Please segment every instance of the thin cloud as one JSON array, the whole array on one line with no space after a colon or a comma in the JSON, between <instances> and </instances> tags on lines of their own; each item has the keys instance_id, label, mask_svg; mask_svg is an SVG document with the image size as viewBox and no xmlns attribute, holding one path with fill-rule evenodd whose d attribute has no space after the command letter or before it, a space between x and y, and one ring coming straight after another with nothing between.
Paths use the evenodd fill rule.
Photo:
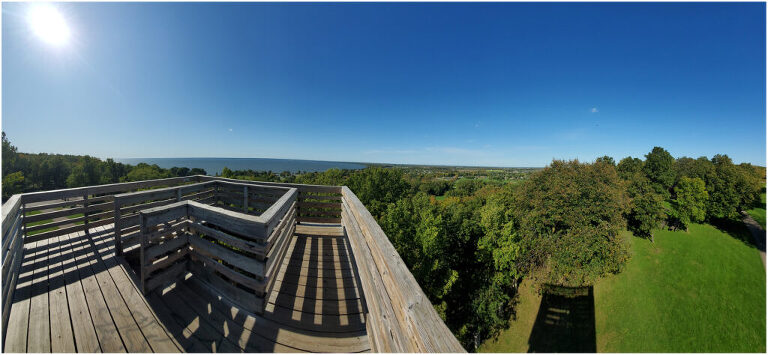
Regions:
<instances>
[{"instance_id":1,"label":"thin cloud","mask_svg":"<svg viewBox=\"0 0 768 355\"><path fill-rule=\"evenodd\" d=\"M594 107L591 109L591 113L598 113L599 111L600 110L596 107Z\"/></svg>"},{"instance_id":2,"label":"thin cloud","mask_svg":"<svg viewBox=\"0 0 768 355\"><path fill-rule=\"evenodd\" d=\"M233 129L231 128L228 129L229 132L233 132Z\"/></svg>"}]
</instances>

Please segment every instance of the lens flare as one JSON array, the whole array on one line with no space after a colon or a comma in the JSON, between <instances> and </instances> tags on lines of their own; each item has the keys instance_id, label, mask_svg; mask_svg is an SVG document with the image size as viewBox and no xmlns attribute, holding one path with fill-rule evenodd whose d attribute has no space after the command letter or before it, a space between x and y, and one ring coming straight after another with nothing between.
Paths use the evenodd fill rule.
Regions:
<instances>
[{"instance_id":1,"label":"lens flare","mask_svg":"<svg viewBox=\"0 0 768 355\"><path fill-rule=\"evenodd\" d=\"M46 5L33 5L29 10L27 19L33 33L46 43L55 46L62 46L69 42L70 34L70 30L62 14L53 6L45 4Z\"/></svg>"}]
</instances>

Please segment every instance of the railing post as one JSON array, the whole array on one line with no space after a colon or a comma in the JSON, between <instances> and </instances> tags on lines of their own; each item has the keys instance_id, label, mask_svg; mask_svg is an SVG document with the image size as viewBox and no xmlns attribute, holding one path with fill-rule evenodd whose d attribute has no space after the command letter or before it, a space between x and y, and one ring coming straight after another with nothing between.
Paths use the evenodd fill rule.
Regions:
<instances>
[{"instance_id":1,"label":"railing post","mask_svg":"<svg viewBox=\"0 0 768 355\"><path fill-rule=\"evenodd\" d=\"M86 192L83 197L83 203L84 209L83 213L84 217L84 226L86 235L91 235L89 234L88 219L89 215L88 206L89 208L88 199L88 193L86 189Z\"/></svg>"},{"instance_id":2,"label":"railing post","mask_svg":"<svg viewBox=\"0 0 768 355\"><path fill-rule=\"evenodd\" d=\"M140 254L139 263L141 282L140 286L142 294L146 295L145 281L146 277L145 264L145 250L147 246L147 238L146 238L144 222L142 213L139 211L139 227L140 249Z\"/></svg>"},{"instance_id":3,"label":"railing post","mask_svg":"<svg viewBox=\"0 0 768 355\"><path fill-rule=\"evenodd\" d=\"M243 196L244 194L243 201L243 211L244 213L248 213L248 208L249 210L248 203L248 186L244 186L243 189Z\"/></svg>"},{"instance_id":4,"label":"railing post","mask_svg":"<svg viewBox=\"0 0 768 355\"><path fill-rule=\"evenodd\" d=\"M218 207L220 199L220 184L217 182L215 186L215 202L214 206L216 206Z\"/></svg>"},{"instance_id":5,"label":"railing post","mask_svg":"<svg viewBox=\"0 0 768 355\"><path fill-rule=\"evenodd\" d=\"M180 186L177 190L177 200L176 200L177 202L181 201L182 197L181 187Z\"/></svg>"},{"instance_id":6,"label":"railing post","mask_svg":"<svg viewBox=\"0 0 768 355\"><path fill-rule=\"evenodd\" d=\"M24 242L24 240L27 236L26 229L26 222L24 221L26 212L26 208L24 203L21 203L19 210L20 216L21 219L22 217L21 226L21 232L22 242Z\"/></svg>"},{"instance_id":7,"label":"railing post","mask_svg":"<svg viewBox=\"0 0 768 355\"><path fill-rule=\"evenodd\" d=\"M123 254L121 235L122 228L121 225L121 207L118 198L114 198L114 224L113 228L115 237L115 253L118 257Z\"/></svg>"}]
</instances>

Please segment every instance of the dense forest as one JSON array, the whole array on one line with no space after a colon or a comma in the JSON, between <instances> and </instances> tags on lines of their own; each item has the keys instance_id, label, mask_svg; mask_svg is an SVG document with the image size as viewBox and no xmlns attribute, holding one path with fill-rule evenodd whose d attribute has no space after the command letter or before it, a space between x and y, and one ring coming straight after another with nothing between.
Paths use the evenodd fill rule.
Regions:
<instances>
[{"instance_id":1,"label":"dense forest","mask_svg":"<svg viewBox=\"0 0 768 355\"><path fill-rule=\"evenodd\" d=\"M201 174L206 175L205 171L198 168L174 167L170 169L163 169L155 165L150 165L142 163L135 166L116 162L112 159L102 160L94 157L84 156L53 154L31 154L18 152L16 147L12 145L4 132L2 132L2 196L3 202L14 194L26 192L39 191L104 184L194 175Z\"/></svg>"},{"instance_id":2,"label":"dense forest","mask_svg":"<svg viewBox=\"0 0 768 355\"><path fill-rule=\"evenodd\" d=\"M706 222L717 224L739 222L740 212L758 201L764 188L765 168L735 163L726 155L694 158L675 158L663 148L655 147L644 158L626 157L617 162L606 155L590 163L555 160L544 169L463 169L395 166L387 167L374 166L361 170L330 170L319 173L284 173L222 170L223 177L249 180L349 186L377 220L445 322L465 347L470 351L505 327L515 311L515 302L520 282L527 277L542 285L586 286L608 274L620 272L631 255L620 233L625 230L653 242L654 231L664 228L685 230L691 223ZM18 153L3 134L3 197L20 192L206 173L186 168L162 169L144 164L131 166L91 157Z\"/></svg>"}]
</instances>

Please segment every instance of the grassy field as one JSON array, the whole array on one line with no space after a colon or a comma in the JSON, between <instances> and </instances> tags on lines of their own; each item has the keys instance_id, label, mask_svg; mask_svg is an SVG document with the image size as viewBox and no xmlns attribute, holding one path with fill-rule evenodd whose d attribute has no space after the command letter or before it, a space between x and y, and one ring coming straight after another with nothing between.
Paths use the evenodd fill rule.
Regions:
<instances>
[{"instance_id":1,"label":"grassy field","mask_svg":"<svg viewBox=\"0 0 768 355\"><path fill-rule=\"evenodd\" d=\"M746 212L765 229L766 227L766 211L765 207L766 203L766 195L764 192L761 196L761 202L760 206L756 206L750 210Z\"/></svg>"},{"instance_id":2,"label":"grassy field","mask_svg":"<svg viewBox=\"0 0 768 355\"><path fill-rule=\"evenodd\" d=\"M34 222L27 223L26 226L29 227L45 224L53 222L53 219L44 219L46 220L42 220ZM26 233L29 235L33 235L58 229L58 227L50 227L48 228L33 231ZM37 213L30 213L26 215L31 215L38 214L39 212Z\"/></svg>"},{"instance_id":3,"label":"grassy field","mask_svg":"<svg viewBox=\"0 0 768 355\"><path fill-rule=\"evenodd\" d=\"M691 225L689 232L658 231L655 244L626 233L625 237L629 239L633 256L622 273L608 277L597 283L594 290L596 343L598 352L765 352L766 311L765 272L758 253L755 248L710 225ZM541 299L528 283L523 283L517 317L497 339L486 342L479 350L483 352L525 352L529 350L528 340L533 328Z\"/></svg>"}]
</instances>

